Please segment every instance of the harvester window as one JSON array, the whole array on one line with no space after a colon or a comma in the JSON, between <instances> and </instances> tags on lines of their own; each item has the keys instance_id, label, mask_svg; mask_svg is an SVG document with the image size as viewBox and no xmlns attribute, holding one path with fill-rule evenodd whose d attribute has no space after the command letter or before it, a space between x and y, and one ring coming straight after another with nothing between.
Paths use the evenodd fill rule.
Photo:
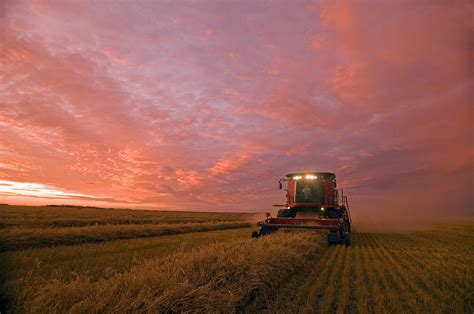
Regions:
<instances>
[{"instance_id":1,"label":"harvester window","mask_svg":"<svg viewBox=\"0 0 474 314\"><path fill-rule=\"evenodd\" d=\"M306 200L310 200L312 199L312 195L311 188L309 186L305 186L302 190L304 199Z\"/></svg>"},{"instance_id":2,"label":"harvester window","mask_svg":"<svg viewBox=\"0 0 474 314\"><path fill-rule=\"evenodd\" d=\"M322 186L320 180L299 180L294 182L296 183L295 191L295 203L321 203L323 199L322 198Z\"/></svg>"}]
</instances>

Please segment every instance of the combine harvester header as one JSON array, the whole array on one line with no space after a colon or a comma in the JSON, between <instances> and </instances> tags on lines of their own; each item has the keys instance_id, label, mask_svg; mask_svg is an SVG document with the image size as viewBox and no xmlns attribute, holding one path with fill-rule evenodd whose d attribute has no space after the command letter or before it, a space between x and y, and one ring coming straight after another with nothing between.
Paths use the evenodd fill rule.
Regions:
<instances>
[{"instance_id":1,"label":"combine harvester header","mask_svg":"<svg viewBox=\"0 0 474 314\"><path fill-rule=\"evenodd\" d=\"M279 188L282 189L285 182L287 183L286 196L286 204L282 205L272 205L278 207L286 207L279 210L276 218L272 218L268 212L266 220L256 223L261 228L259 232L255 231L251 235L256 238L274 232L280 228L321 229L328 230L328 245L341 243L346 245L350 245L351 220L347 196L344 196L343 191L339 192L336 188L336 177L334 173L322 172L288 173L285 178L279 180Z\"/></svg>"}]
</instances>

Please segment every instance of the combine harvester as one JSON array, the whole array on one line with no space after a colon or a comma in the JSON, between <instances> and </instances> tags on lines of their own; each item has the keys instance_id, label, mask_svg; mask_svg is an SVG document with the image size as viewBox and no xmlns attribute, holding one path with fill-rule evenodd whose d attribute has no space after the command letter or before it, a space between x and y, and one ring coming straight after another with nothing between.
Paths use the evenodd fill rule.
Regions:
<instances>
[{"instance_id":1,"label":"combine harvester","mask_svg":"<svg viewBox=\"0 0 474 314\"><path fill-rule=\"evenodd\" d=\"M303 173L293 173L286 175L286 178L279 180L279 188L283 189L283 182L287 182L286 204L282 205L272 205L278 207L286 207L279 210L276 218L272 218L268 212L265 220L257 223L257 226L261 227L260 232L254 231L251 236L257 238L276 231L281 228L320 229L328 230L327 240L329 245L336 244L341 244L350 245L351 221L347 196L344 196L342 189L340 194L336 187L336 177L334 173L322 172L307 172Z\"/></svg>"}]
</instances>

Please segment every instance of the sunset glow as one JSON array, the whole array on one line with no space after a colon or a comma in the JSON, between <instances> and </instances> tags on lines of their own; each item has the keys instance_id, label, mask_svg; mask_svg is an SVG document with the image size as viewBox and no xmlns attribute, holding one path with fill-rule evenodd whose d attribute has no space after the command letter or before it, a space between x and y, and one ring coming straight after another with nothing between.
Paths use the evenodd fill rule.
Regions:
<instances>
[{"instance_id":1,"label":"sunset glow","mask_svg":"<svg viewBox=\"0 0 474 314\"><path fill-rule=\"evenodd\" d=\"M473 193L473 85L472 65L473 1L168 1L7 1L0 3L0 202L14 204L72 204L186 210L264 211L285 197L278 187L278 179L289 173L308 171L336 172L339 187L350 195L355 217L367 215L384 205L387 215L402 215L407 212L472 215Z\"/></svg>"},{"instance_id":2,"label":"sunset glow","mask_svg":"<svg viewBox=\"0 0 474 314\"><path fill-rule=\"evenodd\" d=\"M25 196L30 197L49 198L58 199L81 198L94 198L93 196L83 195L85 194L69 193L65 192L52 187L41 184L29 183L16 182L0 180L0 195L5 196Z\"/></svg>"}]
</instances>

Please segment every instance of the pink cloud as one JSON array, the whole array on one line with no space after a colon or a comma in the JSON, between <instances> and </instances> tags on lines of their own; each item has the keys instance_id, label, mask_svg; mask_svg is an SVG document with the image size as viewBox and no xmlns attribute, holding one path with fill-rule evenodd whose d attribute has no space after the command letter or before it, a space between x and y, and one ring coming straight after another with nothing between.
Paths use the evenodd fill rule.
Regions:
<instances>
[{"instance_id":1,"label":"pink cloud","mask_svg":"<svg viewBox=\"0 0 474 314\"><path fill-rule=\"evenodd\" d=\"M113 50L109 48L105 48L103 51L104 54L110 59L114 62L119 64L124 65L128 64L128 61L124 58L117 56L117 55Z\"/></svg>"},{"instance_id":2,"label":"pink cloud","mask_svg":"<svg viewBox=\"0 0 474 314\"><path fill-rule=\"evenodd\" d=\"M209 169L210 174L218 176L219 175L226 175L231 173L247 163L250 159L250 156L247 154L237 154L235 155L230 155L219 160Z\"/></svg>"},{"instance_id":3,"label":"pink cloud","mask_svg":"<svg viewBox=\"0 0 474 314\"><path fill-rule=\"evenodd\" d=\"M468 188L472 186L472 72L472 3L467 1L447 2L394 2L303 1L291 6L287 1L259 2L234 2L204 1L183 6L170 2L115 3L95 3L93 12L87 2L4 2L1 13L0 92L0 180L42 186L44 190L69 191L68 201L156 208L221 210L262 210L282 197L274 182L287 172L306 170L336 171L340 185L353 197L354 217L370 215L383 200L389 213L400 214L399 206L435 214L454 203L453 213L465 214L473 200ZM8 195L8 202L41 203L41 197L19 193ZM417 198L430 199L425 205Z\"/></svg>"}]
</instances>

